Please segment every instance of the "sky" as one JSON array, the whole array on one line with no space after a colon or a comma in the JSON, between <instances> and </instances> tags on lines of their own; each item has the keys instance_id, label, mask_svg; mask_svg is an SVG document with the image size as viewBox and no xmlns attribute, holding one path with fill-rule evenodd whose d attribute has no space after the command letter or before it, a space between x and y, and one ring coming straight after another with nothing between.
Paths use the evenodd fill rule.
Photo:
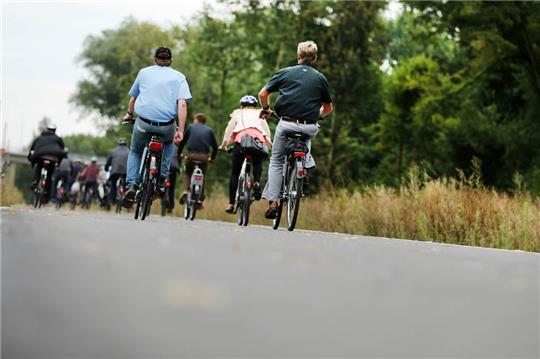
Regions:
<instances>
[{"instance_id":1,"label":"sky","mask_svg":"<svg viewBox=\"0 0 540 359\"><path fill-rule=\"evenodd\" d=\"M69 98L75 91L77 81L87 75L82 66L76 62L76 58L81 51L84 39L90 34L97 35L103 30L117 28L126 17L132 16L139 20L151 21L164 25L175 23L181 24L187 21L203 8L203 1L146 1L142 2L100 1L11 1L1 0L1 88L0 98L2 146L11 151L22 151L32 140L37 131L38 122L46 115L58 126L57 133L61 136L76 133L100 134L98 130L90 119L80 119L81 115L69 102Z\"/></svg>"},{"instance_id":2,"label":"sky","mask_svg":"<svg viewBox=\"0 0 540 359\"><path fill-rule=\"evenodd\" d=\"M211 0L202 1L198 0L122 1L50 1L0 0L1 27L0 128L0 146L15 152L21 152L32 140L36 134L39 121L45 116L51 119L57 126L57 133L61 136L77 133L84 133L97 135L101 133L89 118L82 118L79 110L69 103L70 96L75 92L77 81L85 77L86 73L81 64L75 61L82 50L83 40L89 35L99 35L102 30L117 28L126 17L131 16L141 21L151 21L162 25L187 23L198 11L203 9L205 3L215 3ZM393 1L385 13L386 17L392 18L399 12L400 4ZM218 8L217 13L224 14Z\"/></svg>"}]
</instances>

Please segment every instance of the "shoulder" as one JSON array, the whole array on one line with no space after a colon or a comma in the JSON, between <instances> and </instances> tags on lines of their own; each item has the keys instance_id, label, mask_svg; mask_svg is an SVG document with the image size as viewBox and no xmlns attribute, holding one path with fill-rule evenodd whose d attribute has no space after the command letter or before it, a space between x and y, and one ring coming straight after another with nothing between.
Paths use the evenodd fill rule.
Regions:
<instances>
[{"instance_id":1,"label":"shoulder","mask_svg":"<svg viewBox=\"0 0 540 359\"><path fill-rule=\"evenodd\" d=\"M151 71L155 70L156 66L154 65L152 66L145 67L140 70L139 69L139 74L143 74L149 72L153 72Z\"/></svg>"},{"instance_id":2,"label":"shoulder","mask_svg":"<svg viewBox=\"0 0 540 359\"><path fill-rule=\"evenodd\" d=\"M181 72L173 68L169 67L168 68L170 73L179 80L181 81L185 81L186 80L186 76Z\"/></svg>"},{"instance_id":3,"label":"shoulder","mask_svg":"<svg viewBox=\"0 0 540 359\"><path fill-rule=\"evenodd\" d=\"M315 68L312 68L313 73L317 76L323 81L327 82L327 78L319 71Z\"/></svg>"}]
</instances>

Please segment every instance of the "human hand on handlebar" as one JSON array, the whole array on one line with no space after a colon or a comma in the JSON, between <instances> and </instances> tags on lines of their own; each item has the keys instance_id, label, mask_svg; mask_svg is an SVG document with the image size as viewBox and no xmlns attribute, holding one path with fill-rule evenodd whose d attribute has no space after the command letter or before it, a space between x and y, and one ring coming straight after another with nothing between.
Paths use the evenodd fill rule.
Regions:
<instances>
[{"instance_id":1,"label":"human hand on handlebar","mask_svg":"<svg viewBox=\"0 0 540 359\"><path fill-rule=\"evenodd\" d=\"M260 112L259 117L265 119L265 120L271 117L273 112L268 108L269 109L262 109Z\"/></svg>"},{"instance_id":2,"label":"human hand on handlebar","mask_svg":"<svg viewBox=\"0 0 540 359\"><path fill-rule=\"evenodd\" d=\"M222 143L224 144L220 144L222 145L218 147L218 150L223 152L227 152L228 150L228 149L225 143Z\"/></svg>"},{"instance_id":3,"label":"human hand on handlebar","mask_svg":"<svg viewBox=\"0 0 540 359\"><path fill-rule=\"evenodd\" d=\"M134 122L134 114L132 113L127 112L123 117L122 119L122 123L129 123Z\"/></svg>"}]
</instances>

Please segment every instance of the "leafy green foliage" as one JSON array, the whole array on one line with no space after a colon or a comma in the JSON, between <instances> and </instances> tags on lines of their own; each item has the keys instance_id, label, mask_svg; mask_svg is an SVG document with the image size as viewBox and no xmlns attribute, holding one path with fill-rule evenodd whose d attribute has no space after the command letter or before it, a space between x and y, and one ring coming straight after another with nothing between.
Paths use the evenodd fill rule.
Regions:
<instances>
[{"instance_id":1,"label":"leafy green foliage","mask_svg":"<svg viewBox=\"0 0 540 359\"><path fill-rule=\"evenodd\" d=\"M127 93L139 69L152 64L152 52L158 45L173 47L173 67L186 74L193 96L188 113L203 112L220 140L231 112L238 107L239 97L248 94L255 95L277 69L296 64L296 43L309 39L316 41L319 48L318 69L328 78L336 111L321 122L320 132L314 141L313 150L319 168L312 181L316 186L326 182L335 186L355 187L368 183L384 183L399 186L407 169L416 164L433 177L457 175L457 168L468 172L472 158L478 158L486 185L509 189L516 172L522 173L525 187L540 193L540 85L540 4L533 2L403 2L403 11L394 21L383 18L384 2L275 0L267 4L256 1L228 0L231 16L224 18L211 16L209 11L203 11L188 25L166 28L128 18L118 28L87 39L79 59L89 72L89 77L80 81L72 100L74 104L97 116L97 122L107 127L106 136L112 145L120 135L129 138L130 128L118 126L113 120L125 111L128 98ZM223 186L228 179L229 157L220 156L210 170L211 186ZM95 143L92 148L105 152L109 145Z\"/></svg>"}]
</instances>

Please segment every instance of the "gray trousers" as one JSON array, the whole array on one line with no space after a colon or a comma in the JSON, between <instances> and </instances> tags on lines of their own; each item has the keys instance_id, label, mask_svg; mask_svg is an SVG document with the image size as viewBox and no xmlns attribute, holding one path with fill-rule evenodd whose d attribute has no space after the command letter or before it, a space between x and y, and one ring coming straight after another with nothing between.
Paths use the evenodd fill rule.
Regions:
<instances>
[{"instance_id":1,"label":"gray trousers","mask_svg":"<svg viewBox=\"0 0 540 359\"><path fill-rule=\"evenodd\" d=\"M292 122L280 121L277 126L274 136L271 158L270 159L268 173L268 180L263 192L263 197L271 201L276 201L279 197L281 189L284 167L284 163L286 152L286 139L285 135L288 133L301 133L307 135L312 139L317 134L319 126L318 124L299 124ZM315 166L315 162L311 154L311 141L308 141L307 144L310 151L306 158L306 168L310 168Z\"/></svg>"}]
</instances>

